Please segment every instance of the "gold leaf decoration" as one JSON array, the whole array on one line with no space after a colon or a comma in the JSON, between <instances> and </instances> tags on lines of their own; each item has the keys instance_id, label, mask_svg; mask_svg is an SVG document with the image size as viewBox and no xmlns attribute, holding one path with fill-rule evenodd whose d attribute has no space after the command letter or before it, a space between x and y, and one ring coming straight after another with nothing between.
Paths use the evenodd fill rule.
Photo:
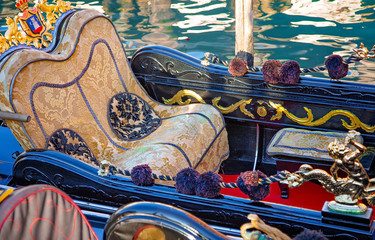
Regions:
<instances>
[{"instance_id":1,"label":"gold leaf decoration","mask_svg":"<svg viewBox=\"0 0 375 240\"><path fill-rule=\"evenodd\" d=\"M280 120L284 113L286 117L299 124L305 126L313 127L322 125L335 116L344 116L350 119L350 124L345 121L346 120L341 119L343 125L346 129L350 130L354 130L360 128L367 132L371 133L375 131L375 126L370 126L362 122L356 115L351 112L347 110L333 110L329 112L321 118L315 121L312 112L310 108L304 107L308 117L303 118L299 118L291 113L280 104L274 103L270 101L271 106L276 109L276 114L271 117L271 121Z\"/></svg>"},{"instance_id":2,"label":"gold leaf decoration","mask_svg":"<svg viewBox=\"0 0 375 240\"><path fill-rule=\"evenodd\" d=\"M44 47L48 47L53 40L53 36L50 31L56 29L53 25L62 14L69 10L73 9L70 3L61 0L57 0L55 5L51 5L47 4L47 0L36 1L34 8L28 8L28 0L20 0L16 2L16 6L22 13L21 15L17 15L13 18L7 17L6 22L8 28L4 35L0 34L0 54L1 54L8 50L10 47L22 44L34 47L40 49ZM46 20L44 17L42 13L46 13Z\"/></svg>"}]
</instances>

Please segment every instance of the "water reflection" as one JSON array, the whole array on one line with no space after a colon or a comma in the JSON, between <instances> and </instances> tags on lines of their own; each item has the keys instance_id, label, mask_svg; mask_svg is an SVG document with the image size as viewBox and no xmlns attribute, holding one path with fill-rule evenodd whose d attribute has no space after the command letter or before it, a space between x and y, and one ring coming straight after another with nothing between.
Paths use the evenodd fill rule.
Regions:
<instances>
[{"instance_id":1,"label":"water reflection","mask_svg":"<svg viewBox=\"0 0 375 240\"><path fill-rule=\"evenodd\" d=\"M306 16L323 18L329 21L334 21L340 23L359 23L363 21L362 18L366 16L357 11L362 10L362 0L341 1L343 0L318 0L320 1L312 0L291 0L291 7L284 12L285 14L292 15L304 15Z\"/></svg>"},{"instance_id":2,"label":"water reflection","mask_svg":"<svg viewBox=\"0 0 375 240\"><path fill-rule=\"evenodd\" d=\"M311 67L323 64L326 57L333 53L339 54L347 58L351 53L351 49L357 46L362 42L370 49L375 43L374 39L375 25L374 4L372 0L353 0L349 1L335 0L254 0L254 21L255 65L259 66L268 59L295 60L299 62L302 67ZM177 49L200 58L208 51L216 54L221 58L229 60L234 57L235 39L234 0L99 0L97 1L71 1L73 6L84 8L94 8L105 13L114 22L121 38L126 46L128 55L132 55L139 48L149 45L162 45ZM346 78L348 80L368 82L373 80L373 75L375 71L374 60L370 60L364 63L358 63L351 67L351 75ZM18 13L13 1L5 0L0 7L0 31L4 31L5 17L14 15ZM327 73L317 73L312 76L327 77Z\"/></svg>"}]
</instances>

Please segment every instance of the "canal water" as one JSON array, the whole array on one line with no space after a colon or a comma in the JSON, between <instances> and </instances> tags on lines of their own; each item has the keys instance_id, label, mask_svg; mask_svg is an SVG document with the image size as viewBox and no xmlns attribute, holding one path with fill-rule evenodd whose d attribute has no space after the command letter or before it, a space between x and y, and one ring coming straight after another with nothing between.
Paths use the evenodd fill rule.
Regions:
<instances>
[{"instance_id":1,"label":"canal water","mask_svg":"<svg viewBox=\"0 0 375 240\"><path fill-rule=\"evenodd\" d=\"M344 57L350 56L352 49L358 47L361 42L370 50L375 43L375 0L254 0L254 28L255 66L261 66L267 59L277 59L282 61L293 60L298 61L303 69L322 65L326 57L332 54L338 54ZM114 22L130 57L139 48L150 45L164 45L192 55L201 59L206 51L214 53L224 60L230 60L234 57L235 49L235 0L126 0L104 0L102 1L71 1L72 5L81 8L93 8L104 13ZM345 80L368 83L373 81L375 73L375 59L360 62L350 66L350 74ZM6 16L14 17L19 11L14 5L14 1L1 1L0 12L0 25L4 31ZM307 76L328 77L327 72L307 75ZM34 4L30 1L30 7Z\"/></svg>"}]
</instances>

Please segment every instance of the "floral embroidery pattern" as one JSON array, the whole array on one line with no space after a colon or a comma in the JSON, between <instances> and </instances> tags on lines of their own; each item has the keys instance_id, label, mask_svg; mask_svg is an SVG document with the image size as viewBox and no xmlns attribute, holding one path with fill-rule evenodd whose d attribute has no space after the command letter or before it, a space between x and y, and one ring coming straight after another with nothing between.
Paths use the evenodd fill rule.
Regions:
<instances>
[{"instance_id":1,"label":"floral embroidery pattern","mask_svg":"<svg viewBox=\"0 0 375 240\"><path fill-rule=\"evenodd\" d=\"M54 132L49 138L46 145L46 149L54 150L69 155L86 163L94 165L99 167L99 163L98 161L82 137L72 130L68 129L61 129Z\"/></svg>"},{"instance_id":2,"label":"floral embroidery pattern","mask_svg":"<svg viewBox=\"0 0 375 240\"><path fill-rule=\"evenodd\" d=\"M131 93L120 93L111 98L108 105L108 116L111 127L116 135L120 138L124 140L137 140L145 137L155 130L159 127L161 123L161 119L148 103L144 100L136 95Z\"/></svg>"}]
</instances>

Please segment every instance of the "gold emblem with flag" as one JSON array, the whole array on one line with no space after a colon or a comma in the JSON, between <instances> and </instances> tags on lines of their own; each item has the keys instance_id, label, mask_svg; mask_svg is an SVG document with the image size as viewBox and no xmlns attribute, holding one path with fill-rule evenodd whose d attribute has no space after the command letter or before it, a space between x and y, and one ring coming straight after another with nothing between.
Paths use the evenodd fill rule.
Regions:
<instances>
[{"instance_id":1,"label":"gold emblem with flag","mask_svg":"<svg viewBox=\"0 0 375 240\"><path fill-rule=\"evenodd\" d=\"M71 3L60 0L56 0L56 5L52 5L47 4L47 0L38 0L33 8L29 8L28 4L28 0L16 0L16 7L23 13L18 15L13 18L7 17L6 21L8 28L4 35L0 34L0 55L12 47L22 44L32 46L40 49L44 47L48 47L53 40L53 36L51 32L55 28L53 25L61 15L69 10L73 9L70 4ZM20 29L18 26L19 23Z\"/></svg>"}]
</instances>

